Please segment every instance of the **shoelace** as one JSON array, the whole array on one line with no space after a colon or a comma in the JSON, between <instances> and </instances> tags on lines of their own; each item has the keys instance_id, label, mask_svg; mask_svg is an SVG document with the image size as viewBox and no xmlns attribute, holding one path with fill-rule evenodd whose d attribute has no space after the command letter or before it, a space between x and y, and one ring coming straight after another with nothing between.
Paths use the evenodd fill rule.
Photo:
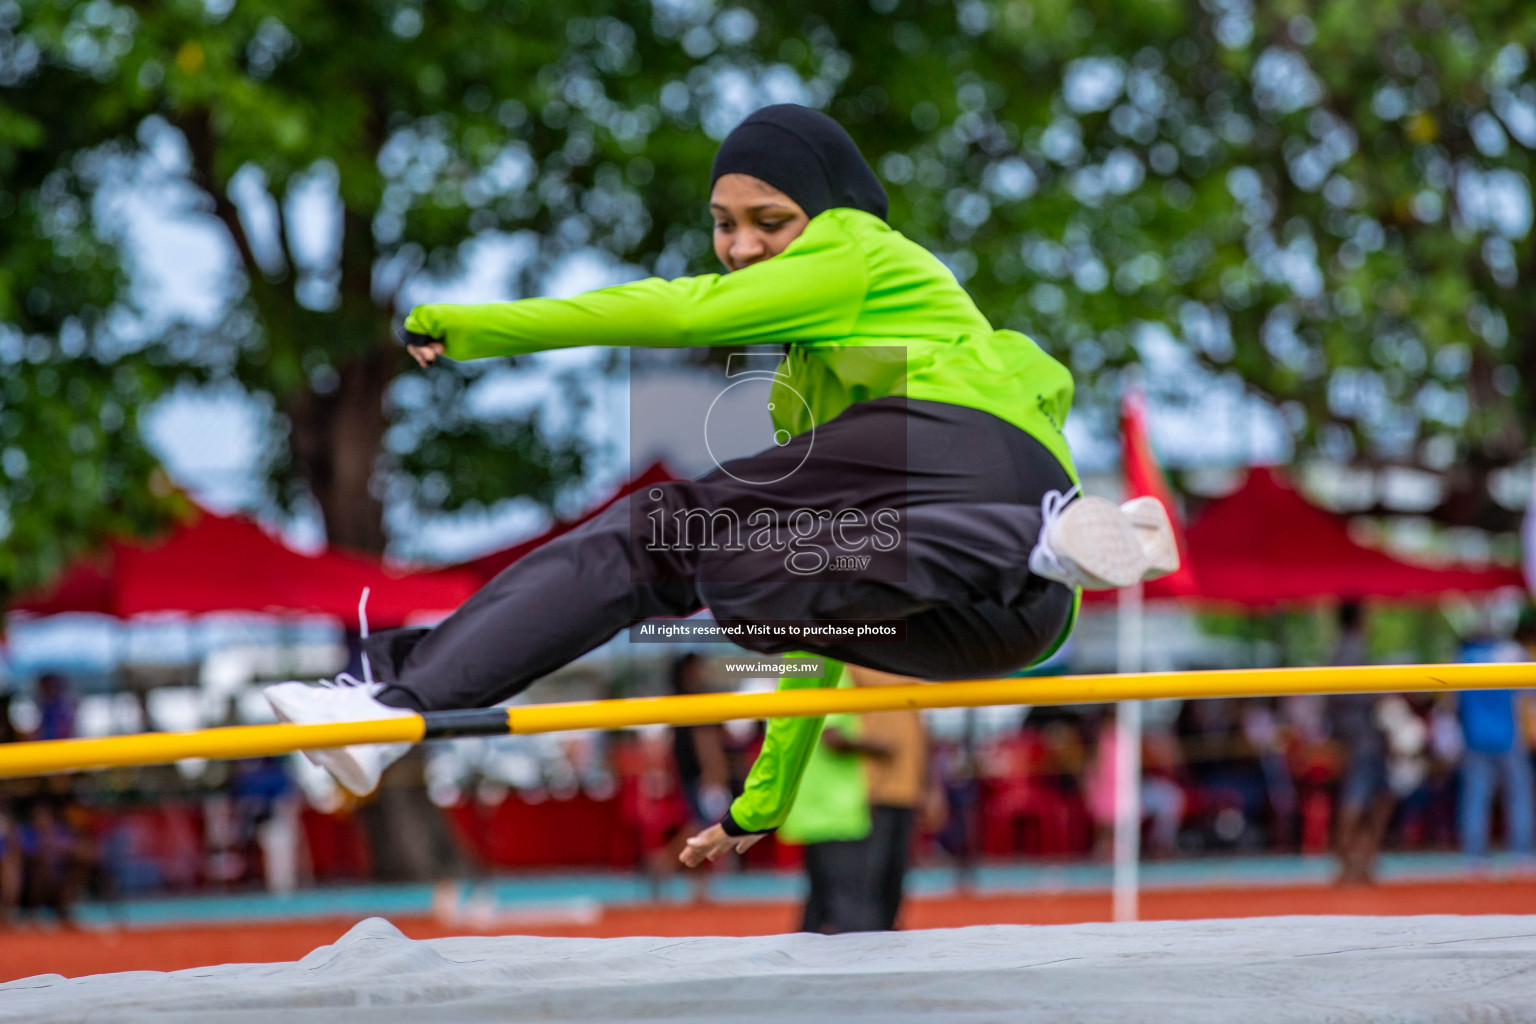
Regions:
<instances>
[{"instance_id":1,"label":"shoelace","mask_svg":"<svg viewBox=\"0 0 1536 1024\"><path fill-rule=\"evenodd\" d=\"M319 695L324 699L335 701L350 701L353 693L359 691L374 699L384 687L382 683L361 680L346 672L341 672L331 679L319 679L322 689Z\"/></svg>"},{"instance_id":2,"label":"shoelace","mask_svg":"<svg viewBox=\"0 0 1536 1024\"><path fill-rule=\"evenodd\" d=\"M1042 511L1043 517L1042 532L1050 527L1058 519L1072 499L1078 496L1081 489L1079 484L1075 484L1065 492L1051 490L1045 493L1042 500Z\"/></svg>"},{"instance_id":3,"label":"shoelace","mask_svg":"<svg viewBox=\"0 0 1536 1024\"><path fill-rule=\"evenodd\" d=\"M1068 575L1048 540L1053 526L1073 499L1081 492L1080 484L1075 484L1065 492L1050 489L1042 498L1042 522L1039 537L1029 559L1029 564L1032 572L1053 579L1066 579Z\"/></svg>"},{"instance_id":4,"label":"shoelace","mask_svg":"<svg viewBox=\"0 0 1536 1024\"><path fill-rule=\"evenodd\" d=\"M365 687L371 695L382 689L372 677L370 660L365 650L361 655L363 679L359 680L348 672L340 672L332 679L320 679L321 685L331 689L343 689L359 687ZM366 607L371 588L365 586L361 592L359 604L360 639L365 640L369 637L369 627L367 618Z\"/></svg>"},{"instance_id":5,"label":"shoelace","mask_svg":"<svg viewBox=\"0 0 1536 1024\"><path fill-rule=\"evenodd\" d=\"M366 607L371 588L365 586L361 592L359 604L360 640L365 642L369 636L369 627L367 618ZM370 687L374 682L371 670L371 664L366 649L362 649L360 656L365 681Z\"/></svg>"}]
</instances>

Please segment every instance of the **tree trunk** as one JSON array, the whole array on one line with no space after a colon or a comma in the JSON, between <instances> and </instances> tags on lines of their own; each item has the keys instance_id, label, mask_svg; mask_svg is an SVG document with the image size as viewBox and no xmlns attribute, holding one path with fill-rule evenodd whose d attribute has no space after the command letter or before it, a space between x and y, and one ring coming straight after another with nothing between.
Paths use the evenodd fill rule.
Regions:
<instances>
[{"instance_id":1,"label":"tree trunk","mask_svg":"<svg viewBox=\"0 0 1536 1024\"><path fill-rule=\"evenodd\" d=\"M295 465L321 507L329 543L363 552L382 553L386 544L382 502L371 485L387 425L383 397L393 375L393 349L380 348L336 366L340 383L323 393L310 388L298 397L290 411L291 431L290 443Z\"/></svg>"},{"instance_id":2,"label":"tree trunk","mask_svg":"<svg viewBox=\"0 0 1536 1024\"><path fill-rule=\"evenodd\" d=\"M329 545L380 555L386 546L382 502L372 484L387 427L384 394L403 361L400 351L378 332L386 330L389 313L375 304L371 284L375 257L370 214L348 208L344 213L340 268L340 308L318 316L298 306L289 271L269 280L257 260L225 181L216 174L218 137L208 110L198 110L179 120L193 157L193 177L211 199L216 213L229 232L267 330L325 331L323 341L336 374L321 391L312 385L287 402L292 463L320 505ZM462 870L463 861L441 812L429 801L422 778L423 755L418 751L385 771L379 796L363 810L376 872L382 878L431 879ZM378 146L383 144L383 118L376 115L370 122ZM286 251L289 235L280 218L277 229ZM291 252L283 252L289 267L296 265Z\"/></svg>"},{"instance_id":3,"label":"tree trunk","mask_svg":"<svg viewBox=\"0 0 1536 1024\"><path fill-rule=\"evenodd\" d=\"M382 521L383 505L371 485L387 428L383 396L398 365L399 353L391 346L377 346L365 354L337 366L339 383L324 393L309 389L300 396L290 413L292 423L290 443L295 462L320 505L329 544L364 552L382 553L386 539ZM384 772L377 796L363 805L359 813L367 834L377 881L431 881L463 873L464 859L441 811L430 802L423 780L425 758L419 748ZM360 650L355 634L348 636L355 650Z\"/></svg>"}]
</instances>

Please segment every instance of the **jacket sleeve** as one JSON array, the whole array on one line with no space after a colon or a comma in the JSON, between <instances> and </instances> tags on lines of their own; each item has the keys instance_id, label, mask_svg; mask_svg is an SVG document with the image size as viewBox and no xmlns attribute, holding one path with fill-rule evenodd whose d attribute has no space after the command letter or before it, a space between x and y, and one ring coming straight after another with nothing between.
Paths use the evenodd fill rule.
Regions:
<instances>
[{"instance_id":1,"label":"jacket sleeve","mask_svg":"<svg viewBox=\"0 0 1536 1024\"><path fill-rule=\"evenodd\" d=\"M818 217L781 254L735 272L665 280L652 278L588 292L568 299L537 298L480 305L431 304L416 307L405 322L406 329L444 341L447 356L457 360L522 354L548 349L594 345L659 347L716 346L819 340L849 335L861 310L869 280L862 249L837 222Z\"/></svg>"},{"instance_id":2,"label":"jacket sleeve","mask_svg":"<svg viewBox=\"0 0 1536 1024\"><path fill-rule=\"evenodd\" d=\"M783 823L793 805L800 781L821 734L825 718L781 718L769 720L762 748L748 775L742 794L734 800L721 825L727 834L736 836L771 831ZM845 669L841 663L828 660L823 678L781 677L778 690L837 687Z\"/></svg>"}]
</instances>

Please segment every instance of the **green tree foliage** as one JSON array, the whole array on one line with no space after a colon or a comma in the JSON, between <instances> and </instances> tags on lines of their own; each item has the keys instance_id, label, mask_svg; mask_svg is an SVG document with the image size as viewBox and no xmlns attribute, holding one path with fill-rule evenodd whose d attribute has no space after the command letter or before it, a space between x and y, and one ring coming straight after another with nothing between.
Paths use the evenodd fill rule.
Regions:
<instances>
[{"instance_id":1,"label":"green tree foliage","mask_svg":"<svg viewBox=\"0 0 1536 1024\"><path fill-rule=\"evenodd\" d=\"M145 533L180 505L143 445L138 418L141 410L183 374L161 347L137 335L136 315L115 241L96 231L90 200L110 162L111 147L94 148L101 135L72 116L82 95L98 91L67 76L42 87L41 51L24 36L15 35L21 12L0 5L0 602L12 591L41 584L87 541L108 533Z\"/></svg>"},{"instance_id":2,"label":"green tree foliage","mask_svg":"<svg viewBox=\"0 0 1536 1024\"><path fill-rule=\"evenodd\" d=\"M410 369L388 335L407 282L454 275L488 232L525 244L514 292L532 293L564 256L593 250L632 273L713 271L703 199L714 142L751 105L794 98L825 108L849 126L892 190L894 223L944 256L994 321L1025 330L1072 365L1084 405L1111 398L1146 326L1160 326L1207 372L1236 377L1284 411L1301 451L1368 463L1416 465L1445 477L1444 521L1506 526L1510 515L1489 500L1488 476L1525 457L1536 368L1530 161L1536 142L1535 9L1501 0L1471 6L1384 0L1254 5L1246 0L865 0L845 4L695 0L441 0L176 0L155 4L0 2L0 150L9 223L0 244L6 366L73 379L88 351L104 382L81 401L112 401L123 414L114 437L130 435L134 411L179 372L235 379L270 405L273 495L313 494L333 542L380 550L384 493L443 511L522 492L548 500L583 466L583 444L528 416L491 423L466 413L478 366L425 376ZM188 182L235 252L234 297L218 324L176 324L107 353L109 312L125 304L124 252L92 219L103 172L169 138L184 156ZM293 198L302 191L330 196L335 230L319 252L298 242ZM75 461L118 462L116 487L144 478L147 462L81 437ZM7 479L65 479L56 464L25 454L0 463ZM7 452L16 448L17 398L6 391ZM60 521L74 532L104 525L89 518ZM62 386L36 400L75 401ZM93 340L71 349L75 323Z\"/></svg>"},{"instance_id":3,"label":"green tree foliage","mask_svg":"<svg viewBox=\"0 0 1536 1024\"><path fill-rule=\"evenodd\" d=\"M870 27L911 60L909 73L868 74L867 51L854 53L835 113L872 112L861 138L898 138L908 122L931 131L913 145L890 148L880 166L906 199L903 227L944 251L991 314L1038 337L1068 359L1089 393L1118 387L1110 369L1138 358L1131 342L1143 324L1162 324L1208 372L1234 375L1284 412L1301 452L1368 465L1409 465L1443 477L1442 521L1507 529L1514 515L1489 497L1489 476L1527 457L1536 407L1536 298L1530 174L1536 139L1536 80L1530 72L1536 10L1518 3L1298 3L960 4L954 28L933 8L896 3L889 28ZM942 55L952 84L920 74Z\"/></svg>"}]
</instances>

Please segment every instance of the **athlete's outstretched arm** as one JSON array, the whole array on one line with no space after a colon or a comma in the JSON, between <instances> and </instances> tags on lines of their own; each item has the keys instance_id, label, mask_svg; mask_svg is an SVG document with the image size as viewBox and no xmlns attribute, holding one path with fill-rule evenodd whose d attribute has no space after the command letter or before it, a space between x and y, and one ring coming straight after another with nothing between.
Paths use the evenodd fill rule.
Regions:
<instances>
[{"instance_id":1,"label":"athlete's outstretched arm","mask_svg":"<svg viewBox=\"0 0 1536 1024\"><path fill-rule=\"evenodd\" d=\"M782 718L769 720L762 748L749 773L742 795L735 798L723 822L711 826L690 840L679 858L691 868L732 850L743 851L765 834L782 824L793 805L801 779L821 734L824 718L812 718ZM828 659L824 678L782 676L777 689L828 688L838 686L846 667Z\"/></svg>"},{"instance_id":2,"label":"athlete's outstretched arm","mask_svg":"<svg viewBox=\"0 0 1536 1024\"><path fill-rule=\"evenodd\" d=\"M458 360L522 354L546 349L594 345L664 347L701 345L728 346L762 342L795 342L848 335L864 301L868 279L863 251L837 223L824 220L813 224L780 254L732 273L663 280L653 278L588 292L569 299L538 298L479 305L430 304L416 307L405 322L406 331L445 343L447 356Z\"/></svg>"}]
</instances>

